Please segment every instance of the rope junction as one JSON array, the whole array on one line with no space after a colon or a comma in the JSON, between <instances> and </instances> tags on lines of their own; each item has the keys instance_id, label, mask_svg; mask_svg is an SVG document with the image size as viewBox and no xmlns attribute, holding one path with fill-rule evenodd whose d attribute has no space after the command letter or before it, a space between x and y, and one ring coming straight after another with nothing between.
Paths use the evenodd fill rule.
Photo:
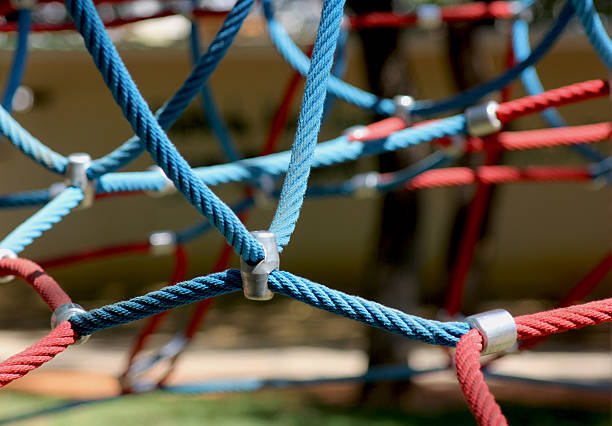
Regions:
<instances>
[{"instance_id":1,"label":"rope junction","mask_svg":"<svg viewBox=\"0 0 612 426\"><path fill-rule=\"evenodd\" d=\"M291 381L251 382L230 386L164 386L167 377L205 318L214 297L243 289L244 271L227 269L232 250L251 268L267 261L270 255L245 227L246 215L260 193L279 200L270 229L276 236L279 252L290 242L305 196L360 196L402 189L412 190L445 186L477 185L459 255L453 270L445 307L450 316L460 312L463 290L491 185L521 182L588 182L609 176L612 161L587 145L609 139L612 128L610 122L568 127L555 108L610 95L608 81L592 80L545 91L533 66L546 54L576 14L593 48L608 68L612 70L612 44L590 0L568 0L552 26L535 48L530 50L526 17L531 2L476 3L438 8L433 5L410 14L375 13L344 18L344 0L323 0L320 25L310 55L301 52L278 22L269 0L262 0L265 20L273 44L295 72L281 101L260 156L243 160L217 110L206 81L226 54L255 0L238 0L230 11L210 10L193 0L185 10L185 2L162 1L161 11L145 16L122 17L121 6L133 0L65 0L65 6L73 21L53 24L33 21L33 11L50 0L39 0L33 6L20 1L0 4L0 16L17 15L17 21L5 20L0 31L18 31L15 52L0 109L0 134L35 162L68 180L53 187L0 196L0 207L44 206L0 241L0 277L21 277L34 289L57 316L73 305L71 299L43 269L124 254L173 253L176 265L168 286L148 294L88 311L75 309L67 321L60 321L47 336L29 348L0 363L0 386L6 385L53 358L85 335L151 316L134 344L121 380L125 393L161 387L177 392L198 392L280 386ZM486 19L512 19L508 69L492 80L448 99L410 102L409 115L390 99L383 99L342 81L346 30L417 25L429 29L449 23ZM11 105L25 70L28 34L33 31L75 30L81 34L95 64L135 135L109 154L88 164L79 182L71 175L71 156L61 155L30 134L11 115ZM266 276L267 289L321 309L415 340L456 349L455 362L460 386L478 422L483 425L506 424L506 420L485 383L479 356L490 335L463 321L441 322L418 317L325 286L279 269ZM96 200L115 196L179 191L206 219L185 229L165 233L166 242L148 241L93 249L36 263L16 256L77 207L84 207L87 188L94 190ZM194 66L182 85L158 112L152 114L104 28L175 14L187 15L192 21L190 48ZM512 320L522 350L552 334L612 320L612 298L574 306L599 283L612 266L609 254L552 311L520 316ZM190 167L165 133L198 93L227 163L197 168ZM333 184L307 186L310 170L430 142L434 153L405 169L383 174L373 172ZM319 130L333 97L388 117L328 141L317 143ZM583 166L529 166L520 168L498 164L500 152L551 147L570 146L590 162ZM213 274L186 280L187 256L184 244L215 227L226 239ZM150 358L138 356L171 308L200 302L186 328ZM274 153L302 75L306 77L295 139L290 151ZM198 17L223 16L224 22L205 53L200 55ZM231 182L245 183L243 199L231 209L208 187ZM552 128L517 132L504 131L505 124L535 113L542 114ZM137 172L117 172L146 150L159 169ZM466 152L485 152L485 164L475 169L447 166ZM171 359L169 368L156 383L146 384L138 377L162 359ZM509 101L508 85L520 77L529 96ZM102 20L95 6L104 3L116 8L115 16ZM503 90L502 102L476 106L482 98ZM377 380L390 374L371 371L353 380ZM392 377L408 377L421 373L402 369ZM460 109L464 112L444 118L434 118ZM285 179L279 191L275 182L284 175Z\"/></svg>"}]
</instances>

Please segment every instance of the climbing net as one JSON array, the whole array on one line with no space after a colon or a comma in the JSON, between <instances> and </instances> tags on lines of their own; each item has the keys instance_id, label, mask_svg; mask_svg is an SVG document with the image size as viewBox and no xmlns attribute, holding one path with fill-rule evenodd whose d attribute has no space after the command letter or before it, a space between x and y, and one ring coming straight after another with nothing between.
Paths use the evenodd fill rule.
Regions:
<instances>
[{"instance_id":1,"label":"climbing net","mask_svg":"<svg viewBox=\"0 0 612 426\"><path fill-rule=\"evenodd\" d=\"M612 129L610 122L568 127L554 108L609 95L609 82L595 79L544 92L534 67L577 15L592 46L607 67L612 70L612 45L591 0L568 0L551 27L532 51L528 35L529 1L480 3L446 7L424 6L411 14L375 13L344 18L344 0L324 0L318 30L310 57L299 49L276 19L270 0L261 1L270 39L295 73L281 102L260 156L242 159L216 110L206 82L233 41L255 0L238 0L229 11L210 10L198 2L159 2L159 11L146 16L123 16L120 7L130 1L65 0L65 7L72 20L51 23L36 22L36 11L48 1L1 3L0 14L18 19L2 21L0 31L18 31L13 63L0 109L0 133L27 157L66 180L49 188L0 196L0 207L43 206L0 241L0 273L6 282L16 276L27 281L53 311L51 332L29 348L0 363L0 387L23 376L95 332L151 316L131 351L122 382L125 392L145 390L163 385L179 355L194 335L215 297L242 290L248 298L267 299L275 292L324 310L418 341L455 348L455 365L462 390L479 424L507 424L486 384L479 359L482 352L502 354L519 340L521 350L530 347L548 335L612 320L612 298L575 305L595 287L612 265L608 255L553 310L515 317L504 311L482 313L461 321L437 321L405 313L365 299L344 293L277 268L279 254L291 239L305 196L354 195L458 185L476 185L458 260L453 269L445 307L451 317L460 312L464 284L492 184L519 182L589 181L608 177L611 162L587 144L609 139ZM432 28L448 23L485 18L508 19L511 25L508 68L496 78L457 95L439 100L416 100L402 94L392 99L378 97L342 81L345 34L352 29L414 25ZM79 31L95 64L135 135L106 156L92 160L85 154L60 155L30 134L10 114L12 101L23 75L29 32L73 29ZM36 263L17 256L36 239L78 207L90 207L99 198L146 193L160 194L178 191L206 220L179 231L153 233L148 241L94 249ZM159 110L152 114L104 28L179 13L192 19L191 53L195 64L180 88ZM44 270L94 258L149 251L174 254L176 262L170 285L145 295L87 311L76 304ZM201 94L227 163L192 169L165 134L196 95ZM428 143L435 147L432 154L406 168L389 173L366 173L342 182L308 186L311 168L332 165ZM317 143L322 119L330 98L339 99L388 118L350 130L333 140ZM501 151L532 149L568 145L589 161L586 167L547 166L513 167L498 164ZM187 280L185 243L215 227L227 240L212 274ZM194 302L199 304L186 328L150 358L136 357L170 309ZM269 231L251 234L245 226L247 212L254 204L254 193L262 190L279 199ZM291 151L274 152L301 75L306 78L297 128ZM200 53L197 16L224 15L223 24L204 54ZM230 208L208 187L230 182L245 183L244 199ZM521 117L540 112L551 128L516 132L504 131L505 125ZM162 358L173 361L158 383L144 383L137 378ZM449 166L465 152L485 152L485 164L475 169ZM118 172L146 150L157 168L139 172ZM510 101L509 84L520 78L529 96ZM232 250L241 257L241 270L227 269ZM502 102L479 103L485 96L501 90ZM114 13L102 18L95 5L112 4ZM278 191L266 183L283 176L284 180ZM385 375L373 371L358 379L372 380ZM438 119L444 113L460 110L464 112Z\"/></svg>"}]
</instances>

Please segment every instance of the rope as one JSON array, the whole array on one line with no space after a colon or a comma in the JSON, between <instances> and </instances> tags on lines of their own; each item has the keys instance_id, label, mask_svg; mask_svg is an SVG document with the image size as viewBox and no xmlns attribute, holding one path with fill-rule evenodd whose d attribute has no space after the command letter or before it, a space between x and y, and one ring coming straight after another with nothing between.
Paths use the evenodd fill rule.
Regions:
<instances>
[{"instance_id":1,"label":"rope","mask_svg":"<svg viewBox=\"0 0 612 426\"><path fill-rule=\"evenodd\" d=\"M521 19L516 19L512 24L512 29L511 34L513 50L516 59L520 61L527 57L531 51L529 39L529 30L527 22ZM545 91L539 78L536 70L533 66L526 69L521 75L522 84L527 94L532 95L540 94ZM550 127L565 127L566 123L557 110L553 108L549 108L540 112ZM586 158L593 161L600 161L604 158L595 150L583 145L577 145L572 147Z\"/></svg>"},{"instance_id":2,"label":"rope","mask_svg":"<svg viewBox=\"0 0 612 426\"><path fill-rule=\"evenodd\" d=\"M0 247L9 249L16 253L20 253L22 251L44 232L50 229L72 210L76 207L83 198L83 193L80 188L69 187L62 192L37 212L16 228L0 242Z\"/></svg>"},{"instance_id":3,"label":"rope","mask_svg":"<svg viewBox=\"0 0 612 426\"><path fill-rule=\"evenodd\" d=\"M482 348L482 337L477 330L471 330L462 337L457 345L455 360L458 379L463 393L470 408L480 425L507 425L507 422L493 396L490 392L482 374L479 359ZM517 333L519 340L543 336L607 322L612 320L612 298L533 314L516 317Z\"/></svg>"},{"instance_id":4,"label":"rope","mask_svg":"<svg viewBox=\"0 0 612 426\"><path fill-rule=\"evenodd\" d=\"M21 83L26 66L27 55L28 51L28 40L30 31L31 19L31 11L27 8L18 10L18 32L15 51L14 51L12 64L9 76L7 81L2 99L2 107L9 113L12 109L13 99L15 94Z\"/></svg>"},{"instance_id":5,"label":"rope","mask_svg":"<svg viewBox=\"0 0 612 426\"><path fill-rule=\"evenodd\" d=\"M269 285L271 290L335 314L339 315L413 339L427 343L448 346L454 346L462 335L468 330L468 324L461 322L439 322L410 315L361 298L343 293L283 271L275 271L269 275ZM205 276L171 286L128 300L105 306L85 313L72 316L70 320L79 335L88 335L97 331L140 319L199 300L215 297L241 289L242 283L239 270L230 270Z\"/></svg>"},{"instance_id":6,"label":"rope","mask_svg":"<svg viewBox=\"0 0 612 426\"><path fill-rule=\"evenodd\" d=\"M568 167L561 167L533 166L522 168L510 166L481 166L475 169L464 167L450 167L438 170L427 171L406 183L405 188L411 190L464 185L469 185L479 182L490 184L500 184L534 182L563 182L592 181L591 172L587 168Z\"/></svg>"},{"instance_id":7,"label":"rope","mask_svg":"<svg viewBox=\"0 0 612 426\"><path fill-rule=\"evenodd\" d=\"M156 117L162 129L166 130L172 125L193 99L197 95L227 51L234 39L246 17L254 0L239 0L234 6L224 21L217 34L204 55L200 57L187 78L168 102L157 111ZM143 152L145 146L138 137L134 136L112 152L104 157L93 161L88 171L89 178L93 179L109 172L122 168ZM96 31L105 34L103 29L98 25ZM119 55L114 54L115 62L120 61ZM113 46L108 40L108 48ZM117 78L113 80L118 84ZM117 65L122 67L122 62Z\"/></svg>"},{"instance_id":8,"label":"rope","mask_svg":"<svg viewBox=\"0 0 612 426\"><path fill-rule=\"evenodd\" d=\"M440 7L441 20L445 23L461 23L477 21L488 19L508 19L514 17L516 11L513 3L504 1L494 1L490 3L480 2L474 2L467 4ZM401 14L393 12L372 12L349 17L349 25L352 30L359 30L377 28L399 28L419 23L417 13Z\"/></svg>"},{"instance_id":9,"label":"rope","mask_svg":"<svg viewBox=\"0 0 612 426\"><path fill-rule=\"evenodd\" d=\"M225 204L196 176L187 162L178 152L152 114L120 58L90 0L77 1L67 0L66 6L85 42L86 46L105 81L136 135L144 142L147 150L155 161L172 181L176 187L199 212L209 219L241 257L250 262L257 263L264 258L263 249L244 227L229 207ZM240 0L238 4L251 5L253 0ZM168 105L163 111L171 115L175 113Z\"/></svg>"},{"instance_id":10,"label":"rope","mask_svg":"<svg viewBox=\"0 0 612 426\"><path fill-rule=\"evenodd\" d=\"M62 352L70 345L74 344L78 337L75 333L69 321L64 321L34 345L0 363L0 388L19 378L54 358L58 354Z\"/></svg>"},{"instance_id":11,"label":"rope","mask_svg":"<svg viewBox=\"0 0 612 426\"><path fill-rule=\"evenodd\" d=\"M277 208L269 230L275 234L277 243L280 250L287 245L296 225L307 188L308 179L313 161L315 148L320 128L326 94L327 82L333 63L333 59L340 28L345 0L324 0L321 15L321 19L312 54L312 61L306 79L304 94L295 137L291 153L291 157Z\"/></svg>"}]
</instances>

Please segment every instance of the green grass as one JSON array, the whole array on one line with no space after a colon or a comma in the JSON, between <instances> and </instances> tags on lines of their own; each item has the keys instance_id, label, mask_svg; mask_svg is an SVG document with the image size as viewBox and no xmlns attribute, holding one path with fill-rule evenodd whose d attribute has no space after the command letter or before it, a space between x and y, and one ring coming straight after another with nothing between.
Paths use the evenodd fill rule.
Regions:
<instances>
[{"instance_id":1,"label":"green grass","mask_svg":"<svg viewBox=\"0 0 612 426\"><path fill-rule=\"evenodd\" d=\"M26 425L92 425L139 425L154 426L177 425L251 426L310 426L314 425L337 426L475 425L474 421L467 409L447 411L436 413L409 413L391 409L380 409L374 410L357 407L343 407L324 405L300 394L275 392L261 392L250 394L230 395L212 399L208 398L177 396L160 393L128 397L76 407L70 410L42 416L19 423ZM563 425L610 425L610 415L608 411L585 411L507 406L503 409L512 425L558 426ZM0 393L0 419L56 406L64 402L60 399L46 398L7 392Z\"/></svg>"}]
</instances>

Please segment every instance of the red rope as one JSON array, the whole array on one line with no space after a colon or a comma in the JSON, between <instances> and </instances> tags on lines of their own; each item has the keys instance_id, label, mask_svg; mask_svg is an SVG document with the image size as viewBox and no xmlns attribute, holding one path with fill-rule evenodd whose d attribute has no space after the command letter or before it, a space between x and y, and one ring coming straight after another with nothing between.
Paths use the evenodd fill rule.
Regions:
<instances>
[{"instance_id":1,"label":"red rope","mask_svg":"<svg viewBox=\"0 0 612 426\"><path fill-rule=\"evenodd\" d=\"M55 280L45 272L41 266L29 260L20 258L14 259L4 258L0 260L0 275L4 276L9 275L14 275L23 279L30 285L50 308L53 312L58 307L66 303L70 303L71 299L63 290Z\"/></svg>"},{"instance_id":2,"label":"red rope","mask_svg":"<svg viewBox=\"0 0 612 426\"><path fill-rule=\"evenodd\" d=\"M465 398L471 410L479 425L494 426L504 426L508 424L506 419L502 413L500 408L485 382L480 366L480 352L482 349L482 337L477 330L472 329L460 339L456 347L455 360L455 366L460 387Z\"/></svg>"},{"instance_id":3,"label":"red rope","mask_svg":"<svg viewBox=\"0 0 612 426\"><path fill-rule=\"evenodd\" d=\"M606 96L610 93L609 82L602 80L591 80L547 91L537 95L529 96L523 98L500 104L497 110L497 118L504 123L508 122L523 116L539 112L552 107L558 107L572 103L579 102L599 97Z\"/></svg>"},{"instance_id":4,"label":"red rope","mask_svg":"<svg viewBox=\"0 0 612 426\"><path fill-rule=\"evenodd\" d=\"M62 352L70 345L74 344L78 338L69 321L65 321L60 324L46 336L30 347L0 363L0 387L2 387L26 374L52 359L58 354Z\"/></svg>"},{"instance_id":5,"label":"red rope","mask_svg":"<svg viewBox=\"0 0 612 426\"><path fill-rule=\"evenodd\" d=\"M405 188L411 190L463 185L469 185L479 182L490 184L500 184L534 182L568 182L591 181L591 174L587 168L577 167L551 166L533 166L522 168L510 166L482 166L475 169L464 167L452 167L441 169L430 170L423 173L406 183Z\"/></svg>"},{"instance_id":6,"label":"red rope","mask_svg":"<svg viewBox=\"0 0 612 426\"><path fill-rule=\"evenodd\" d=\"M477 330L471 330L461 338L456 348L455 361L458 379L461 389L470 408L480 425L506 425L507 422L484 380L479 359L482 348L482 337ZM580 328L590 325L596 325L612 320L612 298L561 308L543 312L515 317L517 328L517 335L519 340L545 336L552 334Z\"/></svg>"},{"instance_id":7,"label":"red rope","mask_svg":"<svg viewBox=\"0 0 612 426\"><path fill-rule=\"evenodd\" d=\"M499 1L495 1L490 3L480 2L474 2L469 4L441 7L441 17L443 22L452 23L468 22L486 19L507 19L514 16L514 8L510 2ZM350 28L354 30L369 28L394 27L402 27L411 25L415 25L418 21L417 15L413 13L409 14L399 14L391 12L374 12L350 17L349 22Z\"/></svg>"},{"instance_id":8,"label":"red rope","mask_svg":"<svg viewBox=\"0 0 612 426\"><path fill-rule=\"evenodd\" d=\"M78 337L73 330L70 322L66 321L59 325L46 336L30 347L0 363L0 387L1 387L37 368L54 357L76 341ZM9 259L5 258L0 260L0 275L15 275L25 280L42 298L52 311L63 304L72 302L70 298L61 288L54 279L49 276L40 266L33 262L25 259Z\"/></svg>"},{"instance_id":9,"label":"red rope","mask_svg":"<svg viewBox=\"0 0 612 426\"><path fill-rule=\"evenodd\" d=\"M76 253L56 258L39 261L39 264L46 269L50 268L63 266L90 260L131 253L145 253L149 251L150 247L149 243L131 243L123 245L104 247L103 248L86 250Z\"/></svg>"},{"instance_id":10,"label":"red rope","mask_svg":"<svg viewBox=\"0 0 612 426\"><path fill-rule=\"evenodd\" d=\"M498 107L497 114L499 120L505 123L527 115L540 112L545 109L605 96L609 94L609 83L602 80L592 80L566 86L539 94L501 103ZM543 132L539 134L534 133L533 138L537 136L546 136L550 131L550 137L565 140L565 144L582 142L580 133L584 131L587 138L599 137L601 141L610 135L609 123L597 125L566 127L554 129L546 129L529 132ZM404 122L400 118L392 117L371 124L365 127L364 131L348 134L349 141L358 141L365 142L387 137L391 134L406 127ZM563 137L562 133L568 129L573 129L572 138L575 134L578 139L567 141L570 136ZM499 134L523 136L529 136L528 132L505 132ZM469 138L481 150L482 141L478 138ZM443 138L438 140L441 144L450 144L450 138ZM433 122L431 121L415 123L414 127ZM540 147L537 143L533 142L533 148ZM607 132L605 136L601 136L603 132ZM525 147L515 149L529 149Z\"/></svg>"}]
</instances>

